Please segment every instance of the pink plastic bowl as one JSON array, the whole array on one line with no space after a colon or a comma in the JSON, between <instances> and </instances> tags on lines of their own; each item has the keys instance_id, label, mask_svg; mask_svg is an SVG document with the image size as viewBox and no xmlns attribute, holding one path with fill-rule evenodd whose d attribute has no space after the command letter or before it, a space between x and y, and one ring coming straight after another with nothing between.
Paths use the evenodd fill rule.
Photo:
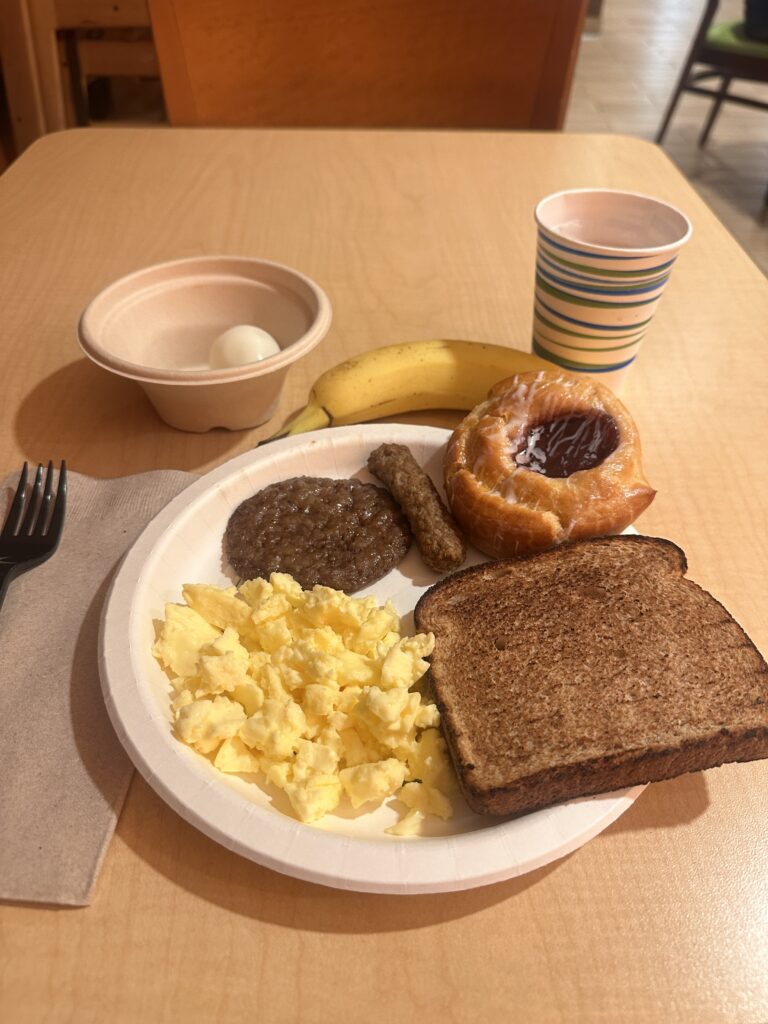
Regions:
<instances>
[{"instance_id":1,"label":"pink plastic bowl","mask_svg":"<svg viewBox=\"0 0 768 1024\"><path fill-rule=\"evenodd\" d=\"M312 280L288 266L248 257L219 256L183 259L148 267L121 278L100 292L83 311L78 324L78 340L89 359L106 370L139 382L161 417L171 426L198 433L220 426L233 430L250 428L266 422L274 412L288 368L318 344L327 333L333 316L327 294ZM211 342L223 331L238 324L253 324L269 332L279 343L281 352L260 362L214 370L207 365Z\"/></svg>"}]
</instances>

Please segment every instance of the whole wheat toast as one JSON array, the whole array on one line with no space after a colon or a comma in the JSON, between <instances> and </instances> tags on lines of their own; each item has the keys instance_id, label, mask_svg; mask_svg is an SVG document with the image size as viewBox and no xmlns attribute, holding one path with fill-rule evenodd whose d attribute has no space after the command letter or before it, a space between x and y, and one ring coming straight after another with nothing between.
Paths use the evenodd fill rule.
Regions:
<instances>
[{"instance_id":1,"label":"whole wheat toast","mask_svg":"<svg viewBox=\"0 0 768 1024\"><path fill-rule=\"evenodd\" d=\"M430 670L431 682L463 793L474 811L494 815L522 814L560 802L739 761L768 757L768 666L745 632L715 598L684 576L687 566L683 551L667 540L637 536L618 536L578 542L532 556L476 566L449 576L425 593L415 609L416 628L436 634Z\"/></svg>"}]
</instances>

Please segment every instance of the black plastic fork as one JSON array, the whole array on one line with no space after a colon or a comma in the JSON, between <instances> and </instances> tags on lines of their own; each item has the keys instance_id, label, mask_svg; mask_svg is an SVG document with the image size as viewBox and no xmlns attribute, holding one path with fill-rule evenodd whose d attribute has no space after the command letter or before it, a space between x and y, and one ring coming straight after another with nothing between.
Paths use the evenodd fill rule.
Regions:
<instances>
[{"instance_id":1,"label":"black plastic fork","mask_svg":"<svg viewBox=\"0 0 768 1024\"><path fill-rule=\"evenodd\" d=\"M9 585L17 576L38 566L48 559L57 549L62 533L65 511L67 486L65 461L61 463L57 486L54 491L54 474L53 463L49 461L43 487L43 466L38 465L31 491L28 497L28 463L24 463L17 489L0 534L0 606L3 601Z\"/></svg>"}]
</instances>

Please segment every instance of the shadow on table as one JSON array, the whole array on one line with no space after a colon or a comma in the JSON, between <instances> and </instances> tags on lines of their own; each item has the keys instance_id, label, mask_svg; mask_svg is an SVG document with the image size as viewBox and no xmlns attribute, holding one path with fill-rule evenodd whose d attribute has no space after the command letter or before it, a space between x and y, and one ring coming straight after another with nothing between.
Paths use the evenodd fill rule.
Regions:
<instances>
[{"instance_id":1,"label":"shadow on table","mask_svg":"<svg viewBox=\"0 0 768 1024\"><path fill-rule=\"evenodd\" d=\"M649 785L627 812L606 829L603 836L642 830L667 828L692 822L706 811L709 804L705 773L697 772L684 775L674 779Z\"/></svg>"},{"instance_id":2,"label":"shadow on table","mask_svg":"<svg viewBox=\"0 0 768 1024\"><path fill-rule=\"evenodd\" d=\"M515 879L463 892L426 895L400 896L349 892L297 880L260 866L216 844L179 817L137 775L118 826L119 837L154 870L194 896L241 916L290 928L323 933L369 934L411 930L466 917L519 895L533 887L564 864L568 857Z\"/></svg>"},{"instance_id":3,"label":"shadow on table","mask_svg":"<svg viewBox=\"0 0 768 1024\"><path fill-rule=\"evenodd\" d=\"M43 379L22 401L13 427L21 450L33 461L66 458L71 470L100 477L126 475L171 466L176 469L195 470L226 455L241 446L244 433L218 430L197 434L174 430L160 419L137 383L101 370L84 358L68 364Z\"/></svg>"},{"instance_id":4,"label":"shadow on table","mask_svg":"<svg viewBox=\"0 0 768 1024\"><path fill-rule=\"evenodd\" d=\"M350 934L368 934L411 930L466 917L499 903L523 895L568 862L578 852L518 878L467 891L434 895L392 896L347 892L301 881L266 869L217 845L178 816L137 775L117 830L122 840L155 871L190 894L241 916L302 930ZM649 787L625 814L593 841L598 842L624 832L688 824L704 812L708 804L705 777L699 773Z\"/></svg>"}]
</instances>

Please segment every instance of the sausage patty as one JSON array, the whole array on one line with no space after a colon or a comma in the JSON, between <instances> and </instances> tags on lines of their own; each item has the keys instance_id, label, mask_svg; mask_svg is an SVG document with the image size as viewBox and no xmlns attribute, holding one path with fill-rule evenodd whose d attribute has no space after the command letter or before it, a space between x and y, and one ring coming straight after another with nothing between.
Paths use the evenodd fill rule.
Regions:
<instances>
[{"instance_id":1,"label":"sausage patty","mask_svg":"<svg viewBox=\"0 0 768 1024\"><path fill-rule=\"evenodd\" d=\"M224 534L225 557L242 579L268 577L271 572L288 572L306 589L318 584L349 592L353 592L382 577L405 557L411 542L411 532L405 517L389 493L383 488L354 479L332 479L301 476L278 482L268 486L240 504L231 515Z\"/></svg>"}]
</instances>

